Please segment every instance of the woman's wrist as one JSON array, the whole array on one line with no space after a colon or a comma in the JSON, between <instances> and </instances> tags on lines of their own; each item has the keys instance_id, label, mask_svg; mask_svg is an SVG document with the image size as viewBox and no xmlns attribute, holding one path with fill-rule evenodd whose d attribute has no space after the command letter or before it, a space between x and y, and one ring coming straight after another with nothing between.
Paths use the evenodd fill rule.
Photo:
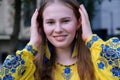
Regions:
<instances>
[{"instance_id":1,"label":"woman's wrist","mask_svg":"<svg viewBox=\"0 0 120 80\"><path fill-rule=\"evenodd\" d=\"M29 43L25 46L25 49L31 52L34 56L38 53L38 49L34 46Z\"/></svg>"},{"instance_id":2,"label":"woman's wrist","mask_svg":"<svg viewBox=\"0 0 120 80\"><path fill-rule=\"evenodd\" d=\"M32 41L31 40L28 44L32 45L33 46L37 49L40 47L40 44L36 42Z\"/></svg>"},{"instance_id":3,"label":"woman's wrist","mask_svg":"<svg viewBox=\"0 0 120 80\"><path fill-rule=\"evenodd\" d=\"M91 33L87 35L85 41L89 38L91 37L92 33Z\"/></svg>"},{"instance_id":4,"label":"woman's wrist","mask_svg":"<svg viewBox=\"0 0 120 80\"><path fill-rule=\"evenodd\" d=\"M90 37L93 33L92 32L86 35L83 35L83 40L85 43L87 39L90 38Z\"/></svg>"}]
</instances>

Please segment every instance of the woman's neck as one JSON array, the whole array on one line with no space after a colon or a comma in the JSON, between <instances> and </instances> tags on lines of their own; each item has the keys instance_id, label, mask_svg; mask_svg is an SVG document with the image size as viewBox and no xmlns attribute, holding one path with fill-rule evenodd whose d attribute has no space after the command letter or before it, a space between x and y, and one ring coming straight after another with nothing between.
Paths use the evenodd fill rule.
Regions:
<instances>
[{"instance_id":1,"label":"woman's neck","mask_svg":"<svg viewBox=\"0 0 120 80\"><path fill-rule=\"evenodd\" d=\"M72 58L72 55L71 48L63 48L65 49L61 48L56 48L57 59L56 57L56 59L58 63L67 65L72 64L76 62L76 58Z\"/></svg>"}]
</instances>

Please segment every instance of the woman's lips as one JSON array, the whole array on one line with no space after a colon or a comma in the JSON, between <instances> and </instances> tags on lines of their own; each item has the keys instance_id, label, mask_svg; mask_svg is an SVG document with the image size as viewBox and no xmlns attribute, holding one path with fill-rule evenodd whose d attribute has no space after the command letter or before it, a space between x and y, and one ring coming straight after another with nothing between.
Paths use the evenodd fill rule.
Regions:
<instances>
[{"instance_id":1,"label":"woman's lips","mask_svg":"<svg viewBox=\"0 0 120 80\"><path fill-rule=\"evenodd\" d=\"M61 42L65 40L66 39L66 35L60 35L58 36L54 36L55 40Z\"/></svg>"}]
</instances>

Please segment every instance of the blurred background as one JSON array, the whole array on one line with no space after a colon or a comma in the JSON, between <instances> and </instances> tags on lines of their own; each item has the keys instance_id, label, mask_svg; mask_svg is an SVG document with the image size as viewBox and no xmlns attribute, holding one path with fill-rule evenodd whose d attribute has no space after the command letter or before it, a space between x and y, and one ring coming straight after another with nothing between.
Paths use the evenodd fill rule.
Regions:
<instances>
[{"instance_id":1,"label":"blurred background","mask_svg":"<svg viewBox=\"0 0 120 80\"><path fill-rule=\"evenodd\" d=\"M40 8L39 7L40 0L0 0L0 64L2 64L7 55L11 54L15 54L16 50L20 50L23 49L29 40L30 33L29 31L31 19L31 17L36 8ZM85 6L88 12L92 28L93 32L97 34L104 40L106 40L113 36L120 38L120 4L120 0L82 0L84 1L78 0L81 4L81 1Z\"/></svg>"}]
</instances>

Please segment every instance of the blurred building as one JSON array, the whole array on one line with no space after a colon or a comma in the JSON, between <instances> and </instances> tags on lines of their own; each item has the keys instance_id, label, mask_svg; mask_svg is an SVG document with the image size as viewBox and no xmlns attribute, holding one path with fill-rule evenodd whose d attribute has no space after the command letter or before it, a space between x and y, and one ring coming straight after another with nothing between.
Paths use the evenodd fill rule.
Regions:
<instances>
[{"instance_id":1,"label":"blurred building","mask_svg":"<svg viewBox=\"0 0 120 80\"><path fill-rule=\"evenodd\" d=\"M103 1L100 5L97 1L95 4L95 9L94 16L93 20L91 24L93 29L94 30L99 34L101 34L101 36L105 36L106 38L105 34L112 35L120 34L118 30L119 27L120 29L120 8L118 7L120 7L119 3L120 5L120 0L111 0L111 2L110 2L107 0L100 0ZM14 17L15 13L14 8L14 0L0 0L0 53L1 53L5 54L3 55L0 54L0 59L4 57L5 56L6 56L6 54L11 52L12 45L10 43L10 37L13 31L14 21ZM36 7L36 4L38 8L39 6L39 1L41 0L29 0L32 2L27 3L23 2L25 3L21 5L22 10L21 13L21 27L19 37L20 43L16 49L17 49L21 48L25 46L25 44L21 44L28 41L29 39L30 31L29 33L30 23L31 17ZM103 30L104 32L104 33L102 32ZM26 0L21 0L24 1Z\"/></svg>"},{"instance_id":2,"label":"blurred building","mask_svg":"<svg viewBox=\"0 0 120 80\"><path fill-rule=\"evenodd\" d=\"M0 0L0 39L9 39L9 35L13 34L12 33L13 28L14 18L13 19L14 15L14 9L12 7L13 1L11 0Z\"/></svg>"},{"instance_id":3,"label":"blurred building","mask_svg":"<svg viewBox=\"0 0 120 80\"><path fill-rule=\"evenodd\" d=\"M103 29L103 30L106 29L109 36L110 35L120 35L120 30L119 32L120 24L120 8L118 7L120 7L119 3L120 5L120 0L98 0L100 1L104 1L101 3L96 2L95 5L95 9L94 18L92 24L92 26L94 30Z\"/></svg>"},{"instance_id":4,"label":"blurred building","mask_svg":"<svg viewBox=\"0 0 120 80\"><path fill-rule=\"evenodd\" d=\"M13 43L11 44L10 40L11 36L13 32L14 21L15 11L14 7L15 3L14 5L14 0L0 0L0 63L2 58L2 60L9 54L13 54L15 53L11 53L12 49L13 49L13 45L12 44L15 44ZM20 21L21 25L19 35L18 47L17 45L16 48L17 49L22 49L28 41L29 39L30 34L29 29L30 27L31 17L35 9L36 5L34 2L35 2L35 0L31 0L30 2L22 4L24 3L22 1L21 10L22 8L21 15L21 23Z\"/></svg>"},{"instance_id":5,"label":"blurred building","mask_svg":"<svg viewBox=\"0 0 120 80\"><path fill-rule=\"evenodd\" d=\"M14 21L15 13L15 8L14 10L15 4L15 0L0 0L0 63L2 58L2 60L9 54L15 54L10 52L13 50L13 46L12 44L14 44L13 42L11 45L11 43L10 39L13 32ZM15 48L15 50L21 49L24 48L24 47L29 40L30 34L29 27L30 29L31 21L31 17L36 8L37 4L35 4L41 0L21 0L22 4L21 5L21 13L20 30L18 37L19 37L17 45Z\"/></svg>"},{"instance_id":6,"label":"blurred building","mask_svg":"<svg viewBox=\"0 0 120 80\"><path fill-rule=\"evenodd\" d=\"M14 14L14 10L12 6L13 2L12 0L0 0L0 61L1 63L1 59L6 55L7 55L7 54L9 51L11 47L9 44L10 36L12 34L13 28L14 18L13 20ZM4 53L3 55L1 54Z\"/></svg>"}]
</instances>

